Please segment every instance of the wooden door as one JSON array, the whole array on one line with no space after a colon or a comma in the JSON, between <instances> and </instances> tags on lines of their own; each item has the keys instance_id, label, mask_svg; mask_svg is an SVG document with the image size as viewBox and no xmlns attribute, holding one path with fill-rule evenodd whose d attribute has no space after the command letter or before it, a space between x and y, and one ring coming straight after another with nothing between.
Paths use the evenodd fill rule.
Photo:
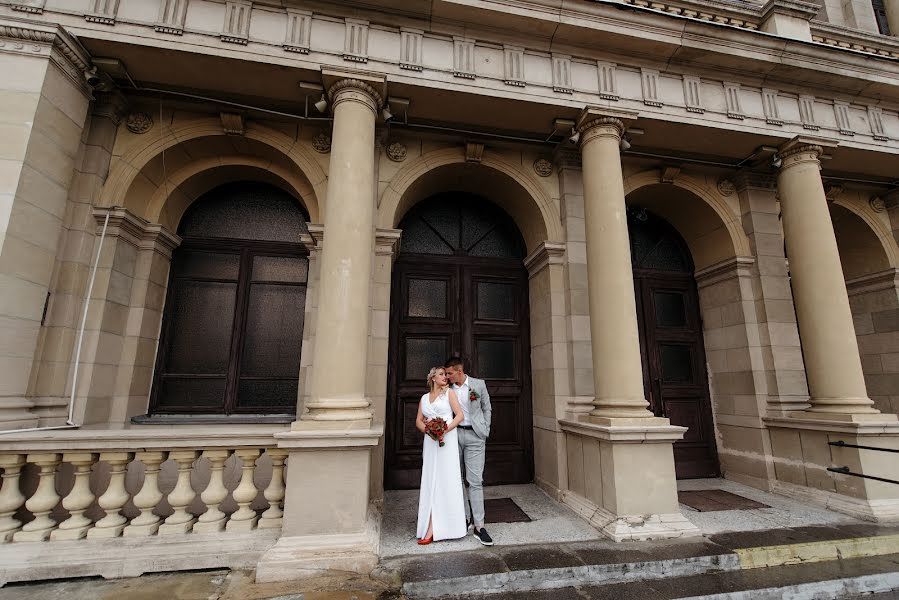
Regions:
<instances>
[{"instance_id":1,"label":"wooden door","mask_svg":"<svg viewBox=\"0 0 899 600\"><path fill-rule=\"evenodd\" d=\"M677 478L716 477L719 473L697 290L688 249L675 231L660 219L644 213L642 221L631 218L630 231L645 391L655 415L668 418L673 425L688 427L684 439L673 444Z\"/></svg>"},{"instance_id":2,"label":"wooden door","mask_svg":"<svg viewBox=\"0 0 899 600\"><path fill-rule=\"evenodd\" d=\"M714 477L718 475L718 466L702 336L695 283L690 277L654 273L637 278L638 300L638 314L642 315L642 333L641 346L644 350L644 385L655 415L669 418L672 424L688 428L683 440L674 444L675 467L678 478Z\"/></svg>"},{"instance_id":3,"label":"wooden door","mask_svg":"<svg viewBox=\"0 0 899 600\"><path fill-rule=\"evenodd\" d=\"M441 366L450 355L465 358L467 374L484 379L491 395L492 421L485 470L485 484L525 483L533 480L533 457L527 291L527 274L518 255L524 251L517 234L494 206L481 199L446 195L421 203L403 222L403 247L393 270L385 464L385 487L389 489L414 489L420 485L422 436L415 427L418 404L426 388L425 377L432 366ZM489 227L470 225L470 231L455 231L473 220L492 222ZM453 205L449 214L445 211L447 204Z\"/></svg>"}]
</instances>

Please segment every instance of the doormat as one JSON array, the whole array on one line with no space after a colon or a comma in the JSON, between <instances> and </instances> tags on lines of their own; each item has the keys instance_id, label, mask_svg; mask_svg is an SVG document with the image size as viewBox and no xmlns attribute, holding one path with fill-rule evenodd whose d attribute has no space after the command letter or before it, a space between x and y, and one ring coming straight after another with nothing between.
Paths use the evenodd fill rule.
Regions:
<instances>
[{"instance_id":1,"label":"doormat","mask_svg":"<svg viewBox=\"0 0 899 600\"><path fill-rule=\"evenodd\" d=\"M708 490L682 491L678 492L679 502L701 512L725 511L730 510L747 510L763 508L769 508L769 506L729 492L723 490L713 489Z\"/></svg>"},{"instance_id":2,"label":"doormat","mask_svg":"<svg viewBox=\"0 0 899 600\"><path fill-rule=\"evenodd\" d=\"M530 517L510 498L500 498L498 499L485 499L485 519L486 523L506 523L527 522L531 521Z\"/></svg>"}]
</instances>

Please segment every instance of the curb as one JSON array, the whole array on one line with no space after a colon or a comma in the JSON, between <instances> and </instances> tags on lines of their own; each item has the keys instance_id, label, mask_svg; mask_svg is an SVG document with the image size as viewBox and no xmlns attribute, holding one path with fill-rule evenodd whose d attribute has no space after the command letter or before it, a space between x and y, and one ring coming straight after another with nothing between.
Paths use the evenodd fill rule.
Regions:
<instances>
[{"instance_id":1,"label":"curb","mask_svg":"<svg viewBox=\"0 0 899 600\"><path fill-rule=\"evenodd\" d=\"M899 554L899 534L893 535L864 537L770 546L738 549L734 550L738 557L742 569L747 569L780 566L805 563L857 558L895 554Z\"/></svg>"},{"instance_id":2,"label":"curb","mask_svg":"<svg viewBox=\"0 0 899 600\"><path fill-rule=\"evenodd\" d=\"M682 598L679 600L781 600L785 599L794 600L827 600L852 597L864 594L874 594L888 592L899 589L899 573L886 573L875 575L869 575L801 584L789 585L783 587L748 590Z\"/></svg>"}]
</instances>

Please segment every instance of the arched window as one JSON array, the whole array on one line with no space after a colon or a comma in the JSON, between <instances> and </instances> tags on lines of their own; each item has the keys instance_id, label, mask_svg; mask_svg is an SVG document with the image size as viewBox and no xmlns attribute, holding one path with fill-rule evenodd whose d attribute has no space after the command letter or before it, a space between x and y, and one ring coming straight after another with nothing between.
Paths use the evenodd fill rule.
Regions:
<instances>
[{"instance_id":1,"label":"arched window","mask_svg":"<svg viewBox=\"0 0 899 600\"><path fill-rule=\"evenodd\" d=\"M463 193L444 193L432 197L415 206L404 218L399 226L402 231L401 252L407 254L449 255L494 258L523 259L525 255L524 243L515 224L507 214L490 202L477 196Z\"/></svg>"},{"instance_id":2,"label":"arched window","mask_svg":"<svg viewBox=\"0 0 899 600\"><path fill-rule=\"evenodd\" d=\"M641 208L630 208L628 212L628 220L632 265L634 269L688 273L692 273L694 268L690 253L678 232L663 219Z\"/></svg>"},{"instance_id":3,"label":"arched window","mask_svg":"<svg viewBox=\"0 0 899 600\"><path fill-rule=\"evenodd\" d=\"M306 248L301 244L307 217L299 202L282 190L266 184L243 182L223 185L207 193L190 206L177 229L183 241L173 257L150 409L151 414L295 414L305 305L308 264Z\"/></svg>"}]
</instances>

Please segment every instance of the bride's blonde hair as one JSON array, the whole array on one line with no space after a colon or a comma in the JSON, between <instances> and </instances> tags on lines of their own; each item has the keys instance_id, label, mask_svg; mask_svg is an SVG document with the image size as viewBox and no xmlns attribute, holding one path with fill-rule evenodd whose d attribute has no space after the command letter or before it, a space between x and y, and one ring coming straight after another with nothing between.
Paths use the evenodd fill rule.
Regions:
<instances>
[{"instance_id":1,"label":"bride's blonde hair","mask_svg":"<svg viewBox=\"0 0 899 600\"><path fill-rule=\"evenodd\" d=\"M437 366L431 368L427 376L427 384L429 392L433 388L434 380L439 370L444 370L445 367Z\"/></svg>"}]
</instances>

